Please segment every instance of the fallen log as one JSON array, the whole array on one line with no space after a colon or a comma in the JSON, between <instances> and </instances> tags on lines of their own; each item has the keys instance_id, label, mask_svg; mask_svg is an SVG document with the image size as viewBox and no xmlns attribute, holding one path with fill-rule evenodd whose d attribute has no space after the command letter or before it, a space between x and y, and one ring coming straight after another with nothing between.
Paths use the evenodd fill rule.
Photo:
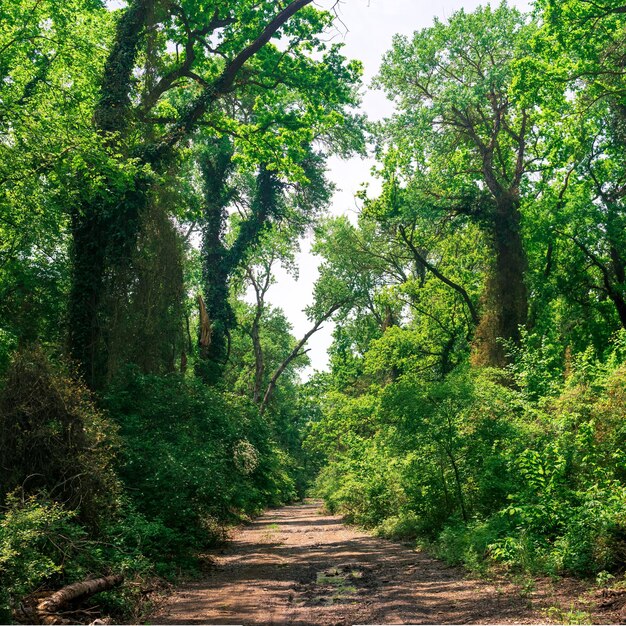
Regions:
<instances>
[{"instance_id":1,"label":"fallen log","mask_svg":"<svg viewBox=\"0 0 626 626\"><path fill-rule=\"evenodd\" d=\"M68 585L42 599L33 606L22 606L14 612L14 617L19 621L26 621L33 624L70 624L74 622L59 615L66 606L76 600L85 598L95 594L112 588L122 583L125 578L121 575L113 575L100 578L92 579Z\"/></svg>"},{"instance_id":2,"label":"fallen log","mask_svg":"<svg viewBox=\"0 0 626 626\"><path fill-rule=\"evenodd\" d=\"M77 599L90 596L96 593L110 589L122 583L123 579L123 575L112 575L106 577L89 580L69 585L57 591L37 605L37 610L41 613L55 613L62 609L65 605Z\"/></svg>"}]
</instances>

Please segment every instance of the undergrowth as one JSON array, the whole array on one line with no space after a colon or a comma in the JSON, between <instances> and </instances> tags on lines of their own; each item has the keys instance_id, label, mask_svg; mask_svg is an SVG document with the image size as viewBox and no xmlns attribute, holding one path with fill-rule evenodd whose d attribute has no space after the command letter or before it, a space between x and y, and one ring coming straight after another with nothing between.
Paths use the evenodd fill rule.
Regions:
<instances>
[{"instance_id":1,"label":"undergrowth","mask_svg":"<svg viewBox=\"0 0 626 626\"><path fill-rule=\"evenodd\" d=\"M345 514L350 521L372 528L385 537L419 540L449 563L463 565L479 573L492 565L512 571L591 577L621 573L626 567L626 373L620 340L605 361L591 359L588 354L578 355L566 380L536 389L527 387L540 379L520 371L525 362L517 361L516 385L508 384L500 371L459 368L440 382L424 381L408 373L382 388L373 388L367 397L333 399L322 420L312 425L308 445L314 448L333 439L338 445L326 449L328 463L318 477L317 490L330 510ZM354 412L367 405L370 410L367 433L353 418Z\"/></svg>"},{"instance_id":2,"label":"undergrowth","mask_svg":"<svg viewBox=\"0 0 626 626\"><path fill-rule=\"evenodd\" d=\"M181 574L190 575L198 572L198 552L223 539L226 526L268 507L286 502L296 495L289 469L292 460L274 444L267 424L249 401L179 376L147 376L132 368L123 371L99 403L63 363L52 364L40 349L16 355L0 390L0 436L2 440L2 466L12 470L3 474L0 520L0 623L10 623L11 613L27 595L46 589L56 589L73 582L114 573L125 575L125 583L119 588L99 594L92 601L118 621L133 621L154 578L173 580Z\"/></svg>"}]
</instances>

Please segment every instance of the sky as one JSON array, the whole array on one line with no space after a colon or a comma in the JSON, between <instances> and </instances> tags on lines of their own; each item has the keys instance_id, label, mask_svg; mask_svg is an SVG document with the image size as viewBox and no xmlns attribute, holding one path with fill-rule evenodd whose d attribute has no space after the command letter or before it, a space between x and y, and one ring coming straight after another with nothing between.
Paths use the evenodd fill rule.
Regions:
<instances>
[{"instance_id":1,"label":"sky","mask_svg":"<svg viewBox=\"0 0 626 626\"><path fill-rule=\"evenodd\" d=\"M347 57L361 60L364 65L364 83L362 109L371 120L379 120L393 114L393 104L387 100L383 93L369 88L372 78L376 75L383 56L391 46L393 36L398 33L408 35L432 24L434 17L445 20L461 8L470 11L487 3L483 0L341 0L337 10L340 19L336 41L342 41L345 45L343 52ZM292 325L295 336L299 338L307 332L311 325L303 311L304 307L311 303L313 286L316 279L319 259L310 253L311 239L304 239L301 245L302 252L298 255L299 276L297 281L282 271L277 272L277 281L268 294L268 300L274 305L282 308ZM333 157L329 161L328 178L338 186L329 211L334 215L347 215L354 218L359 210L354 195L364 183L369 183L371 192L376 191L376 181L370 176L374 160L357 158L342 160ZM305 379L315 370L324 370L328 364L327 350L332 340L332 323L328 323L311 338L308 346L311 365L303 375ZM523 10L530 9L530 2L523 0L509 0L509 4ZM315 4L323 9L335 5L335 0L318 0Z\"/></svg>"}]
</instances>

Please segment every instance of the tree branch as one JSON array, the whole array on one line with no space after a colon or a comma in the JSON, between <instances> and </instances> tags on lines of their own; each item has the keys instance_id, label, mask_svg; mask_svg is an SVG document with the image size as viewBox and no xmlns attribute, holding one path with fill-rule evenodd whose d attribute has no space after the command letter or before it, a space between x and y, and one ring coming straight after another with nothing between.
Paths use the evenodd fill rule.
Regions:
<instances>
[{"instance_id":1,"label":"tree branch","mask_svg":"<svg viewBox=\"0 0 626 626\"><path fill-rule=\"evenodd\" d=\"M274 372L271 378L259 408L260 413L263 414L275 389L278 380L285 370L293 360L302 354L301 350L313 334L319 330L324 322L328 320L333 314L346 303L342 301L334 304L315 322L313 326L299 341L287 357Z\"/></svg>"},{"instance_id":2,"label":"tree branch","mask_svg":"<svg viewBox=\"0 0 626 626\"><path fill-rule=\"evenodd\" d=\"M191 131L196 123L206 112L211 105L232 89L237 75L246 62L262 49L288 20L306 5L310 4L314 0L294 0L276 15L274 19L269 23L258 37L238 54L227 64L222 73L190 106L186 113L169 135L165 137L160 146L156 149L154 157L158 158L161 153L174 146Z\"/></svg>"},{"instance_id":3,"label":"tree branch","mask_svg":"<svg viewBox=\"0 0 626 626\"><path fill-rule=\"evenodd\" d=\"M478 313L467 291L460 285L449 279L445 276L418 251L413 242L407 235L406 230L402 225L399 228L402 238L411 251L416 261L426 268L436 277L461 295L469 310L474 325L479 325L479 320Z\"/></svg>"}]
</instances>

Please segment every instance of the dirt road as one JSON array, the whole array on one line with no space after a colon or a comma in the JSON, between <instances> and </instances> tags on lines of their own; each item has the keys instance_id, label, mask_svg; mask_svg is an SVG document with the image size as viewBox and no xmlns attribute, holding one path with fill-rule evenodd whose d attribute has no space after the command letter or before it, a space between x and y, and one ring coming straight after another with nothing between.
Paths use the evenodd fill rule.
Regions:
<instances>
[{"instance_id":1,"label":"dirt road","mask_svg":"<svg viewBox=\"0 0 626 626\"><path fill-rule=\"evenodd\" d=\"M227 547L213 556L215 563L206 579L179 590L149 623L166 624L221 624L313 626L346 626L354 624L497 623L534 623L550 621L545 610L551 601L544 592L533 593L505 581L490 582L468 579L463 572L403 545L377 538L343 524L341 518L319 514L319 503L310 502L269 512L251 524L236 531Z\"/></svg>"}]
</instances>

